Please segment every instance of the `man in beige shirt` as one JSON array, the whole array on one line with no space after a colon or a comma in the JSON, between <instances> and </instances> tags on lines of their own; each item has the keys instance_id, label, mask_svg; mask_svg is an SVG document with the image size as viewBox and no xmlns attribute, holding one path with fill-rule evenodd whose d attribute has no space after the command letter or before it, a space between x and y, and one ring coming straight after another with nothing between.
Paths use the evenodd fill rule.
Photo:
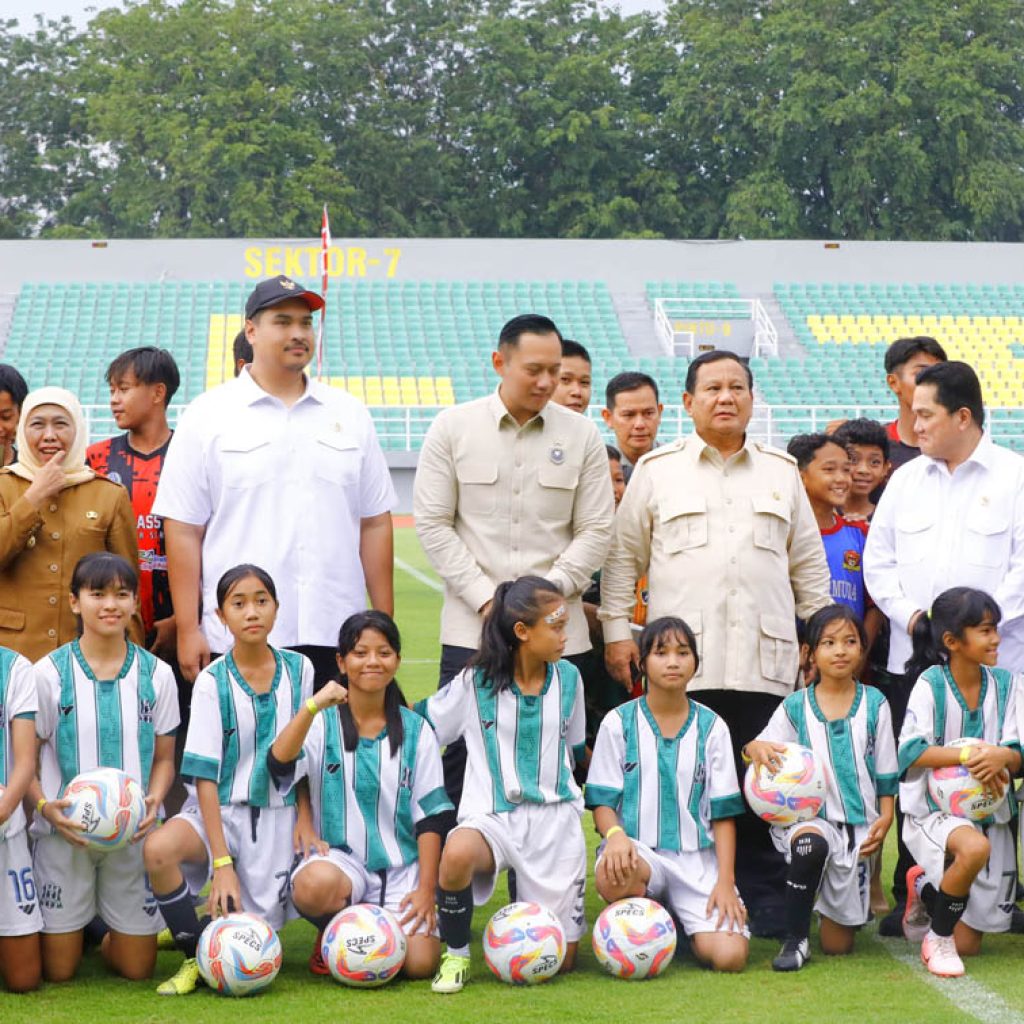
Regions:
<instances>
[{"instance_id":1,"label":"man in beige shirt","mask_svg":"<svg viewBox=\"0 0 1024 1024\"><path fill-rule=\"evenodd\" d=\"M567 599L568 619L566 657L588 651L590 643L580 596L607 553L614 510L607 455L596 425L589 419L550 401L558 381L562 354L560 333L550 318L531 314L516 317L503 327L491 362L502 381L494 394L441 411L429 428L420 454L414 486L414 510L417 534L429 560L446 584L441 623L442 652L440 686L455 677L478 647L482 615L500 582L528 574L542 575L559 585ZM445 766L449 792L457 807L463 769L449 747Z\"/></svg>"},{"instance_id":2,"label":"man in beige shirt","mask_svg":"<svg viewBox=\"0 0 1024 1024\"><path fill-rule=\"evenodd\" d=\"M681 616L696 633L700 666L688 690L727 721L736 753L764 727L778 703L794 689L798 673L797 615L804 619L830 602L829 573L823 545L793 458L745 436L753 408L752 375L733 353L718 350L698 357L689 366L683 404L694 423L695 433L650 452L636 466L616 516L614 541L602 575L602 618L609 672L624 685L639 655L629 627L637 579L648 574L648 623L663 615ZM751 815L737 821L737 883L750 911L752 930L770 935L781 921L783 866L762 823Z\"/></svg>"}]
</instances>

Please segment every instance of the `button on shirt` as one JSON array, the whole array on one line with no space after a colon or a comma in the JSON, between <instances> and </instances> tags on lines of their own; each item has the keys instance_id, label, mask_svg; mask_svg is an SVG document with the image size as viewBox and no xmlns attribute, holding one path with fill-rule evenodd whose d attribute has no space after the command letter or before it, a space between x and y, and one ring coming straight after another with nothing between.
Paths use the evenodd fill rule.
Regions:
<instances>
[{"instance_id":1,"label":"button on shirt","mask_svg":"<svg viewBox=\"0 0 1024 1024\"><path fill-rule=\"evenodd\" d=\"M748 440L740 451L726 459L694 433L645 455L638 463L615 517L615 538L602 574L602 618L606 642L628 640L637 579L648 574L648 623L667 614L683 618L696 634L700 662L691 689L720 689L787 694L794 689L798 664L795 617L807 617L830 601L828 567L821 538L793 459L781 451Z\"/></svg>"},{"instance_id":2,"label":"button on shirt","mask_svg":"<svg viewBox=\"0 0 1024 1024\"><path fill-rule=\"evenodd\" d=\"M496 393L440 412L429 429L419 458L414 489L414 507L417 533L428 558L446 584L440 636L442 643L476 649L479 643L481 607L492 598L497 584L527 574L541 575L557 583L568 599L567 656L590 649L588 632L579 597L603 562L610 538L614 504L605 449L596 426L584 416L552 403L520 427Z\"/></svg>"},{"instance_id":3,"label":"button on shirt","mask_svg":"<svg viewBox=\"0 0 1024 1024\"><path fill-rule=\"evenodd\" d=\"M359 556L360 520L388 512L397 500L368 409L348 393L310 380L303 396L291 406L264 392L244 369L238 378L197 397L184 412L170 444L153 508L154 515L206 527L202 555L203 631L213 651L227 651L231 645L230 635L216 617L216 583L227 569L247 561L263 567L275 581L280 605L270 642L276 646L310 645L333 646L342 620L366 606L365 581Z\"/></svg>"},{"instance_id":4,"label":"button on shirt","mask_svg":"<svg viewBox=\"0 0 1024 1024\"><path fill-rule=\"evenodd\" d=\"M950 473L945 462L923 455L895 471L873 516L864 554L865 581L870 595L892 623L888 670L902 675L913 647L906 627L916 611L928 609L937 595L954 586L968 586L987 591L1001 608L999 665L1016 671L1024 670L1024 458L995 444L984 435L969 458Z\"/></svg>"}]
</instances>

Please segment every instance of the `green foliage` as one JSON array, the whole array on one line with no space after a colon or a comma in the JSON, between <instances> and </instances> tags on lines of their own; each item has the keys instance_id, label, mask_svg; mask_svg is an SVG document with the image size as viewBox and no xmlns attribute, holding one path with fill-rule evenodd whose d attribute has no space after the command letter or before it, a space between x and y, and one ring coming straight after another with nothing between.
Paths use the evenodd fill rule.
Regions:
<instances>
[{"instance_id":1,"label":"green foliage","mask_svg":"<svg viewBox=\"0 0 1024 1024\"><path fill-rule=\"evenodd\" d=\"M325 201L337 235L615 238L638 237L808 237L1020 241L1024 234L1024 13L1018 0L817 0L674 0L663 14L624 15L596 0L128 0L126 8L98 12L80 33L67 21L42 21L27 33L0 21L0 237L314 236Z\"/></svg>"}]
</instances>

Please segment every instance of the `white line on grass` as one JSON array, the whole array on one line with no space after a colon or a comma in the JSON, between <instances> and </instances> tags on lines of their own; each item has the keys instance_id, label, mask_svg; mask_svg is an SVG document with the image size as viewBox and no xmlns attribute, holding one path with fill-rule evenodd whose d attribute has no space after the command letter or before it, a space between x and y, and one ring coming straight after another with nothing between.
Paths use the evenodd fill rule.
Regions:
<instances>
[{"instance_id":1,"label":"white line on grass","mask_svg":"<svg viewBox=\"0 0 1024 1024\"><path fill-rule=\"evenodd\" d=\"M1024 1024L1024 1017L1010 1006L1000 997L969 976L957 978L939 978L928 972L921 961L918 951L911 952L911 948L905 941L881 937L875 934L873 939L884 947L892 958L912 968L920 979L937 990L961 1012L985 1024Z\"/></svg>"},{"instance_id":2,"label":"white line on grass","mask_svg":"<svg viewBox=\"0 0 1024 1024\"><path fill-rule=\"evenodd\" d=\"M395 566L436 592L443 593L444 589L443 585L435 579L427 575L414 567L410 565L400 558L395 557L394 562Z\"/></svg>"}]
</instances>

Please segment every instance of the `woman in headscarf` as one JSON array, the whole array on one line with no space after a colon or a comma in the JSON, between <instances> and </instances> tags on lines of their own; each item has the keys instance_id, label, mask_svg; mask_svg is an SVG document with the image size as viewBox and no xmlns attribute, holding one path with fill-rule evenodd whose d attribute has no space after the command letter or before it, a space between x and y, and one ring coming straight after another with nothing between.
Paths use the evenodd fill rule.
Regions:
<instances>
[{"instance_id":1,"label":"woman in headscarf","mask_svg":"<svg viewBox=\"0 0 1024 1024\"><path fill-rule=\"evenodd\" d=\"M84 463L88 438L82 408L73 393L58 387L45 387L30 393L24 402L17 432L17 462L0 470L0 643L35 661L77 636L77 623L69 605L70 580L77 561L86 554L106 550L122 556L132 565L138 564L136 527L128 494L122 486L97 475ZM142 643L141 621L136 613L131 632L131 640Z\"/></svg>"}]
</instances>

